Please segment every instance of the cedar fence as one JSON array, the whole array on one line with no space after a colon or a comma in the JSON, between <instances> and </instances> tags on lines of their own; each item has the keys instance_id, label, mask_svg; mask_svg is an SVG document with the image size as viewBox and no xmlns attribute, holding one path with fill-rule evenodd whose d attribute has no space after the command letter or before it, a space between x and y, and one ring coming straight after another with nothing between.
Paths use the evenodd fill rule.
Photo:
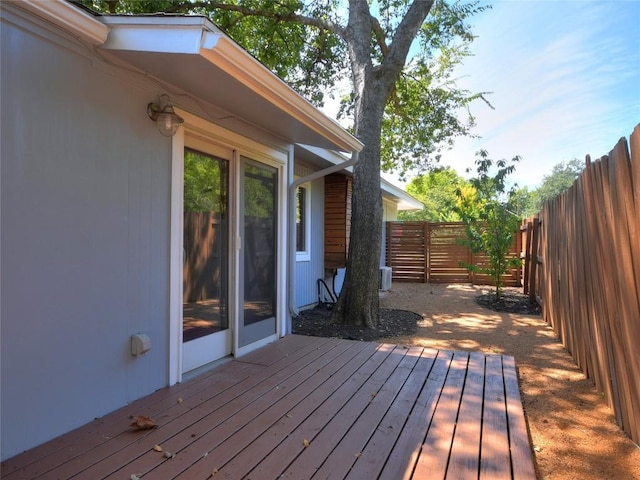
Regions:
<instances>
[{"instance_id":1,"label":"cedar fence","mask_svg":"<svg viewBox=\"0 0 640 480\"><path fill-rule=\"evenodd\" d=\"M470 248L463 243L467 238L464 224L460 222L386 222L386 265L392 267L392 277L393 281L441 283L469 283L481 285L491 285L492 281L489 276L471 272L462 264L488 265L488 257L483 254L474 254ZM505 286L521 286L521 269L513 269L503 277ZM521 235L516 235L510 255L518 257L521 251Z\"/></svg>"},{"instance_id":2,"label":"cedar fence","mask_svg":"<svg viewBox=\"0 0 640 480\"><path fill-rule=\"evenodd\" d=\"M607 156L593 162L587 156L585 169L570 189L545 205L539 217L529 218L523 223L525 255L523 283L528 294L542 303L544 320L552 327L583 372L594 381L599 391L603 393L619 424L636 444L640 443L640 123L630 137L631 155L625 138L621 139Z\"/></svg>"}]
</instances>

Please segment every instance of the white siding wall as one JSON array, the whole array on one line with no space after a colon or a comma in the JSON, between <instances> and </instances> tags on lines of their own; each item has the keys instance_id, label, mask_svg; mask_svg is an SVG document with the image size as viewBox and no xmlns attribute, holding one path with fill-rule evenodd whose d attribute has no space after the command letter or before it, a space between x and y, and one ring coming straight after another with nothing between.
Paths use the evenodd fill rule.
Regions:
<instances>
[{"instance_id":1,"label":"white siding wall","mask_svg":"<svg viewBox=\"0 0 640 480\"><path fill-rule=\"evenodd\" d=\"M383 216L382 233L381 231L382 239L381 248L380 265L381 267L386 265L386 259L385 255L386 245L386 222L391 221L397 221L397 206L395 203L383 198Z\"/></svg>"},{"instance_id":2,"label":"white siding wall","mask_svg":"<svg viewBox=\"0 0 640 480\"><path fill-rule=\"evenodd\" d=\"M84 57L89 51L70 42L67 49L50 32L40 31L42 38L12 24L17 20L8 8L3 8L1 35L1 101L2 143L1 147L2 283L1 316L2 459L7 458L69 430L166 385L168 376L168 297L170 140L161 136L146 115L146 104L155 98L150 86L147 93L121 80L123 74L95 67L101 63ZM141 359L130 356L130 334L146 332L152 340L152 350Z\"/></svg>"},{"instance_id":3,"label":"white siding wall","mask_svg":"<svg viewBox=\"0 0 640 480\"><path fill-rule=\"evenodd\" d=\"M296 306L300 308L316 303L318 298L317 285L317 279L323 278L324 274L324 178L321 178L311 183L311 257L310 261L296 261L296 286L295 290L296 298ZM303 166L296 165L295 170L296 177L301 177L310 174L313 170Z\"/></svg>"}]
</instances>

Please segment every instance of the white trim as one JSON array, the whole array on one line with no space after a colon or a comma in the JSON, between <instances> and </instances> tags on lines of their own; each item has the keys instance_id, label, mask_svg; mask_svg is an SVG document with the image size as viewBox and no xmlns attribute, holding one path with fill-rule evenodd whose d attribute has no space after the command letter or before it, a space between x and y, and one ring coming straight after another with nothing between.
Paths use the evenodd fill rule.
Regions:
<instances>
[{"instance_id":1,"label":"white trim","mask_svg":"<svg viewBox=\"0 0 640 480\"><path fill-rule=\"evenodd\" d=\"M277 162L274 165L286 164L288 152L285 146L281 149L268 146L227 129L188 112L178 107L175 107L175 112L185 120L184 126L187 131L188 136L202 139L208 142L213 142L221 146L230 150L239 150L243 156L247 156L264 163ZM234 157L233 161L238 161Z\"/></svg>"},{"instance_id":2,"label":"white trim","mask_svg":"<svg viewBox=\"0 0 640 480\"><path fill-rule=\"evenodd\" d=\"M101 22L65 1L53 0L48 1L36 0L21 0L18 4L20 7L56 25L66 31L87 41L93 45L102 45L107 39L109 32L109 28Z\"/></svg>"},{"instance_id":3,"label":"white trim","mask_svg":"<svg viewBox=\"0 0 640 480\"><path fill-rule=\"evenodd\" d=\"M231 342L232 352L236 357L275 340L286 332L286 322L287 280L286 276L287 248L287 195L286 166L290 160L290 144L283 145L282 149L260 143L226 129L177 107L176 112L186 121L173 138L172 147L172 171L170 281L170 384L181 381L183 368L182 361L182 269L183 189L184 147L193 148L229 160L229 254L231 258L229 269L229 308L230 336L227 341ZM277 208L278 254L277 275L276 334L243 347L238 346L238 323L242 306L239 294L241 275L239 271L241 249L239 205L240 156L277 168L278 177Z\"/></svg>"},{"instance_id":4,"label":"white trim","mask_svg":"<svg viewBox=\"0 0 640 480\"><path fill-rule=\"evenodd\" d=\"M255 342L242 347L237 348L235 353L235 357L239 357L264 346L275 341L279 338L279 334L275 334L268 337L266 337Z\"/></svg>"},{"instance_id":5,"label":"white trim","mask_svg":"<svg viewBox=\"0 0 640 480\"><path fill-rule=\"evenodd\" d=\"M189 348L182 348L182 369L185 374L197 368L220 359L211 357L210 351L225 352L220 358L228 356L232 346L232 331L228 327L227 329L210 335L192 340L188 342Z\"/></svg>"},{"instance_id":6,"label":"white trim","mask_svg":"<svg viewBox=\"0 0 640 480\"><path fill-rule=\"evenodd\" d=\"M182 337L183 333L182 322L183 294L183 190L184 150L185 132L182 126L172 138L170 220L169 304L169 386L179 382L182 378Z\"/></svg>"},{"instance_id":7,"label":"white trim","mask_svg":"<svg viewBox=\"0 0 640 480\"><path fill-rule=\"evenodd\" d=\"M277 279L277 300L276 323L276 338L283 337L286 333L287 318L288 312L287 308L288 260L288 222L289 214L288 210L289 206L287 197L288 193L288 180L286 164L281 164L278 169L278 244Z\"/></svg>"},{"instance_id":8,"label":"white trim","mask_svg":"<svg viewBox=\"0 0 640 480\"><path fill-rule=\"evenodd\" d=\"M311 183L305 183L297 187L305 190L305 205L304 218L305 248L303 251L297 251L297 236L296 238L294 247L296 250L296 262L311 261L311 188L312 190ZM294 207L297 215L298 206L297 201L298 196L296 191L296 203ZM297 227L296 229L296 235L297 235Z\"/></svg>"},{"instance_id":9,"label":"white trim","mask_svg":"<svg viewBox=\"0 0 640 480\"><path fill-rule=\"evenodd\" d=\"M229 304L233 311L232 321L234 330L232 347L234 356L238 356L240 350L239 341L239 334L240 322L244 319L240 319L243 308L241 296L242 288L240 284L241 273L240 272L242 249L241 229L240 225L242 217L240 214L240 202L241 182L240 154L234 149L232 154L233 158L230 168L230 188L233 192L230 196L230 209L233 213L233 220L230 226L231 238L231 262L229 278L230 294Z\"/></svg>"}]
</instances>

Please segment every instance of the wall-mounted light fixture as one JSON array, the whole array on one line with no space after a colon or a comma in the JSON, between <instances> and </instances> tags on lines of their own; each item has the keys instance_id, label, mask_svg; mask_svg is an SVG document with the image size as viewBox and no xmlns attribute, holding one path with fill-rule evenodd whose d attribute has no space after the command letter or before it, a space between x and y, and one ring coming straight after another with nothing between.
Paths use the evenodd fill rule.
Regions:
<instances>
[{"instance_id":1,"label":"wall-mounted light fixture","mask_svg":"<svg viewBox=\"0 0 640 480\"><path fill-rule=\"evenodd\" d=\"M156 122L158 129L163 136L171 137L175 134L179 126L184 123L184 119L176 114L170 102L169 95L164 94L159 97L158 103L149 103L147 109L147 113L150 118Z\"/></svg>"}]
</instances>

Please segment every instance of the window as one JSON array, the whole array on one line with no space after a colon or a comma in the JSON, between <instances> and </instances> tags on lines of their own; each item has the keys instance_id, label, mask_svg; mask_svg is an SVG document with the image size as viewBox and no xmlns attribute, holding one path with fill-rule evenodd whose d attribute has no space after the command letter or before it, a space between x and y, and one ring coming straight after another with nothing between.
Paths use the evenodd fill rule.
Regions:
<instances>
[{"instance_id":1,"label":"window","mask_svg":"<svg viewBox=\"0 0 640 480\"><path fill-rule=\"evenodd\" d=\"M310 261L310 188L308 184L297 187L296 198L296 252L298 261Z\"/></svg>"}]
</instances>

